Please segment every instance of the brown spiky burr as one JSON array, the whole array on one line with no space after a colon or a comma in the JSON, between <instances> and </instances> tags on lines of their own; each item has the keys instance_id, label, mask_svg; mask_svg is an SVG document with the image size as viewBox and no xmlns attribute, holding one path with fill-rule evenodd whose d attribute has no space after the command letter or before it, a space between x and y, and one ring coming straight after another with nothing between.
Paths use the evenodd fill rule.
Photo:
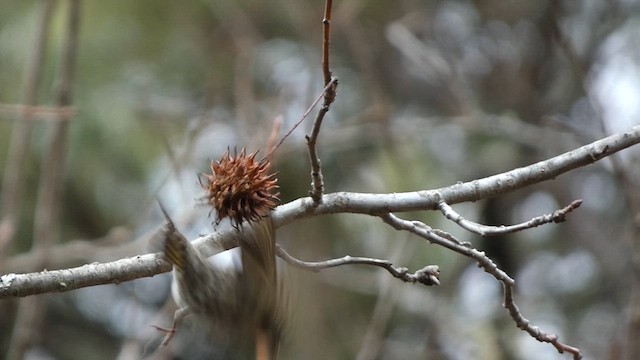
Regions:
<instances>
[{"instance_id":1,"label":"brown spiky burr","mask_svg":"<svg viewBox=\"0 0 640 360\"><path fill-rule=\"evenodd\" d=\"M217 213L216 225L226 218L230 219L231 225L237 228L241 226L244 221L257 221L269 215L279 202L277 181L275 173L269 174L270 162L267 157L256 161L257 151L248 155L243 147L240 153L234 151L233 156L228 148L220 160L211 162L211 174L203 174L206 180L202 185L206 192L205 198Z\"/></svg>"}]
</instances>

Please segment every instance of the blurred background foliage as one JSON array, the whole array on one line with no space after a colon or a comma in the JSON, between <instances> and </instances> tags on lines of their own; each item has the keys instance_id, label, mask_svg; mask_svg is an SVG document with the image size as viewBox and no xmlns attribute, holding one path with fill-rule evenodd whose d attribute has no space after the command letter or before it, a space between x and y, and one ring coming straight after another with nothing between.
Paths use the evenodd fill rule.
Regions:
<instances>
[{"instance_id":1,"label":"blurred background foliage","mask_svg":"<svg viewBox=\"0 0 640 360\"><path fill-rule=\"evenodd\" d=\"M336 0L332 31L332 71L340 80L337 99L323 125L319 145L327 191L392 192L434 188L483 177L542 160L638 123L640 86L640 3L630 0L540 1ZM275 118L283 118L281 134L292 126L323 88L320 59L323 1L131 1L82 1L79 54L73 91L77 115L71 120L62 209L62 250L50 253L51 268L63 268L155 251L147 245L149 236L162 222L154 198L162 199L185 234L192 237L213 231L207 208L195 205L202 194L196 176L228 148L265 149ZM385 258L414 270L431 263L440 265L442 286L430 288L401 283L379 269L346 267L311 273L290 269L295 283L289 332L280 350L282 359L568 359L517 329L501 306L501 286L467 259L390 228L374 217L344 214L300 221L280 229L278 239L293 255L306 260L322 260L347 254ZM580 197L585 202L567 221L511 235L485 239L466 233L433 211L401 215L449 231L483 250L518 281L516 298L525 316L546 331L558 333L562 341L580 347L587 359L638 359L631 339L639 333L638 258L638 149L630 149L615 158L497 198L454 206L464 217L493 225L516 223L557 209ZM198 358L198 346L189 346L188 328L174 341L174 355L152 353L160 336L150 325L168 325L173 311L166 305L170 276L165 276L47 296L48 311L28 359ZM42 2L0 0L0 103L21 104L25 72ZM38 271L29 262L38 181L51 122L35 122L15 235L0 266L2 272ZM283 203L307 195L310 180L304 135L310 128L310 119L279 148L275 160ZM51 23L38 104L50 105L65 23L64 6L57 6ZM0 354L8 348L17 301L0 302ZM4 171L15 115L3 113L0 125L0 171Z\"/></svg>"}]
</instances>

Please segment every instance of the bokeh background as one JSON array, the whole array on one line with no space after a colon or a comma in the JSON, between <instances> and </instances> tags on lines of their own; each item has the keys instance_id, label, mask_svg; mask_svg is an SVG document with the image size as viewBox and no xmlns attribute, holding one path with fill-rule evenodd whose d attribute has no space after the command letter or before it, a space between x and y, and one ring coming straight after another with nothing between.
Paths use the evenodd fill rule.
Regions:
<instances>
[{"instance_id":1,"label":"bokeh background","mask_svg":"<svg viewBox=\"0 0 640 360\"><path fill-rule=\"evenodd\" d=\"M640 123L640 3L632 0L538 1L335 0L330 63L340 82L337 98L322 127L319 146L327 191L393 192L435 188L487 176L551 157ZM227 148L265 149L275 119L282 118L282 133L296 122L322 89L321 54L322 0L230 1L109 1L81 1L79 41L72 102L77 114L69 121L60 212L60 244L47 251L47 268L63 268L155 251L148 241L162 223L155 199L160 197L183 232L192 238L213 231L207 208L196 204L201 192L196 173L208 170L208 160L220 157ZM517 329L502 306L501 285L466 258L389 227L375 217L341 214L296 222L280 229L277 240L293 255L306 260L323 260L348 254L384 258L416 270L428 264L439 264L442 274L439 288L401 283L382 270L353 266L312 273L292 269L292 314L286 338L281 347L281 359L567 359L550 345L539 343ZM516 223L557 209L580 197L585 202L565 223L549 225L512 235L484 238L464 232L435 212L401 214L448 231L481 249L518 281L516 299L524 315L544 330L557 333L564 342L580 347L588 359L640 359L640 250L639 149L631 148L616 156L549 181L499 197L454 207L467 218L493 225ZM169 325L173 308L169 299L169 274L152 278L43 296L43 318L24 359L199 358L198 346L187 346L188 336L178 336L171 352L153 353L161 336L150 325ZM11 105L23 104L31 52L45 1L0 1L0 175L7 178L7 160L15 127L20 117ZM9 242L0 253L0 273L39 271L32 249L39 183L55 121L35 120L20 182L19 206L1 210L16 220ZM283 203L307 195L310 180L304 136L311 124L309 119L276 151L275 160ZM65 33L67 1L56 1L48 29L37 105L53 105L58 65ZM19 301L0 301L0 355L8 351Z\"/></svg>"}]
</instances>

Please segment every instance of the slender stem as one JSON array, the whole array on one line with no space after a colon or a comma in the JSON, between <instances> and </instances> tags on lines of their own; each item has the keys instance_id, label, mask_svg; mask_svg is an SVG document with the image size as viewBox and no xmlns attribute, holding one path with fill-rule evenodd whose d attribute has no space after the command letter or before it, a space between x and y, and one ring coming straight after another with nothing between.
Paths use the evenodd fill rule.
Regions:
<instances>
[{"instance_id":1,"label":"slender stem","mask_svg":"<svg viewBox=\"0 0 640 360\"><path fill-rule=\"evenodd\" d=\"M465 230L482 236L501 235L517 232L554 222L555 223L564 222L568 214L579 207L582 203L582 200L575 200L567 206L552 213L535 217L528 221L514 225L504 226L490 226L477 223L466 219L458 213L444 201L442 200L437 204L440 210L446 218L456 223Z\"/></svg>"},{"instance_id":2,"label":"slender stem","mask_svg":"<svg viewBox=\"0 0 640 360\"><path fill-rule=\"evenodd\" d=\"M399 267L393 266L392 262L388 260L363 257L353 257L349 255L339 258L316 262L310 262L297 259L286 252L281 246L277 245L277 255L290 264L299 268L312 271L318 271L330 268L347 265L367 265L380 267L388 271L394 277L406 282L414 283L418 282L428 286L435 285L439 285L439 269L437 265L428 265L419 270L414 273L410 273L406 267Z\"/></svg>"},{"instance_id":3,"label":"slender stem","mask_svg":"<svg viewBox=\"0 0 640 360\"><path fill-rule=\"evenodd\" d=\"M331 81L330 58L330 34L331 28L332 6L332 0L327 0L325 4L324 17L322 22L323 24L322 64L325 86Z\"/></svg>"},{"instance_id":4,"label":"slender stem","mask_svg":"<svg viewBox=\"0 0 640 360\"><path fill-rule=\"evenodd\" d=\"M311 134L306 136L311 166L311 189L309 193L315 204L320 204L322 200L322 195L324 191L324 186L320 160L317 153L316 144L317 140L324 117L328 111L336 96L336 91L338 83L337 78L333 78L330 66L330 37L332 9L332 0L326 0L323 21L322 67L325 87L323 105L319 110L314 122Z\"/></svg>"}]
</instances>

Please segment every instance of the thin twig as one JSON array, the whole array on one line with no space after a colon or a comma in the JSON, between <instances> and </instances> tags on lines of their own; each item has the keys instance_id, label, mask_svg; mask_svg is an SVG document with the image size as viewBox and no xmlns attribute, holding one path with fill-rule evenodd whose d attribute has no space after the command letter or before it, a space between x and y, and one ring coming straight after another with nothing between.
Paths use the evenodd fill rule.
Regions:
<instances>
[{"instance_id":1,"label":"thin twig","mask_svg":"<svg viewBox=\"0 0 640 360\"><path fill-rule=\"evenodd\" d=\"M579 349L562 343L558 340L558 335L545 333L536 326L531 325L530 321L523 316L513 298L513 289L515 285L515 281L506 273L502 270L483 252L471 247L464 246L445 238L439 236L434 232L429 230L428 226L419 226L420 222L404 220L390 213L379 216L394 229L407 231L425 239L430 242L436 244L446 247L460 254L471 258L477 262L479 267L481 268L503 284L504 296L504 301L503 306L509 313L517 327L525 331L538 341L552 344L559 353L570 352L576 360L583 358Z\"/></svg>"},{"instance_id":2,"label":"thin twig","mask_svg":"<svg viewBox=\"0 0 640 360\"><path fill-rule=\"evenodd\" d=\"M290 264L299 268L316 272L330 268L347 265L367 265L380 267L386 270L393 276L405 282L414 283L418 282L428 286L435 285L439 285L439 269L437 265L428 265L419 270L414 273L410 273L407 267L396 267L388 260L379 259L364 257L358 257L346 256L339 258L316 262L309 262L300 260L287 253L281 246L277 245L277 255Z\"/></svg>"},{"instance_id":3,"label":"thin twig","mask_svg":"<svg viewBox=\"0 0 640 360\"><path fill-rule=\"evenodd\" d=\"M325 86L328 85L331 80L332 74L330 67L330 41L331 29L332 7L332 0L327 0L325 4L324 17L322 21L323 27L322 62L322 66L324 78L324 82Z\"/></svg>"},{"instance_id":4,"label":"thin twig","mask_svg":"<svg viewBox=\"0 0 640 360\"><path fill-rule=\"evenodd\" d=\"M437 204L440 210L446 218L456 223L464 229L476 234L483 236L498 235L502 235L516 232L532 228L549 223L558 223L566 221L566 215L576 209L582 204L582 200L575 200L567 206L552 213L536 217L526 222L508 226L489 226L481 224L465 219L443 200Z\"/></svg>"},{"instance_id":5,"label":"thin twig","mask_svg":"<svg viewBox=\"0 0 640 360\"><path fill-rule=\"evenodd\" d=\"M306 135L307 144L309 152L309 157L311 165L311 186L310 195L315 204L320 204L322 200L322 195L324 191L324 187L320 161L317 153L316 144L322 122L331 105L335 99L338 82L336 77L332 77L330 66L330 42L331 28L332 6L332 0L327 0L325 4L324 16L322 21L323 27L322 64L324 83L325 87L328 87L324 93L324 99L322 107L319 110L314 122L310 135Z\"/></svg>"},{"instance_id":6,"label":"thin twig","mask_svg":"<svg viewBox=\"0 0 640 360\"><path fill-rule=\"evenodd\" d=\"M532 337L541 342L546 342L552 344L560 354L566 352L573 354L574 360L582 359L581 350L578 348L560 342L556 334L545 333L537 327L530 324L530 321L523 316L513 298L513 286L507 286L503 286L504 294L504 300L503 307L505 307L516 324L518 328L529 333Z\"/></svg>"},{"instance_id":7,"label":"thin twig","mask_svg":"<svg viewBox=\"0 0 640 360\"><path fill-rule=\"evenodd\" d=\"M330 89L325 92L324 102L315 118L311 134L306 136L307 144L311 166L311 189L309 193L315 204L320 204L322 200L322 195L324 192L323 176L321 170L321 164L317 152L316 144L322 122L325 115L329 110L330 105L327 101L327 93L337 86L337 78L333 78L331 82L329 83Z\"/></svg>"}]
</instances>

